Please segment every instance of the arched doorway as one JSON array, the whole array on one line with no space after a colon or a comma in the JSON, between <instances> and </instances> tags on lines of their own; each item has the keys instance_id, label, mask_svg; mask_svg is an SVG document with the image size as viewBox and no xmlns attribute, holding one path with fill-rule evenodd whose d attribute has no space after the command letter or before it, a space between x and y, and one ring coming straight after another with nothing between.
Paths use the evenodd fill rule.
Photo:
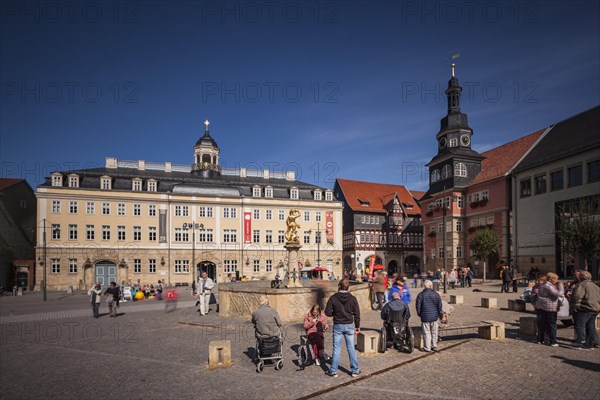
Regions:
<instances>
[{"instance_id":1,"label":"arched doorway","mask_svg":"<svg viewBox=\"0 0 600 400\"><path fill-rule=\"evenodd\" d=\"M388 264L388 275L391 276L395 273L399 274L400 272L398 266L398 264L396 260L391 260Z\"/></svg>"},{"instance_id":2,"label":"arched doorway","mask_svg":"<svg viewBox=\"0 0 600 400\"><path fill-rule=\"evenodd\" d=\"M115 263L110 261L103 260L96 263L95 266L95 282L100 282L103 288L107 288L112 281L117 282L117 267Z\"/></svg>"},{"instance_id":3,"label":"arched doorway","mask_svg":"<svg viewBox=\"0 0 600 400\"><path fill-rule=\"evenodd\" d=\"M407 257L406 257L404 261L405 269L405 273L409 276L413 276L416 272L416 274L420 274L421 273L420 266L420 260L417 256L411 255Z\"/></svg>"},{"instance_id":4,"label":"arched doorway","mask_svg":"<svg viewBox=\"0 0 600 400\"><path fill-rule=\"evenodd\" d=\"M200 277L202 272L206 272L207 273L209 278L210 278L215 282L217 281L217 277L216 264L210 261L203 261L197 264L197 276Z\"/></svg>"}]
</instances>

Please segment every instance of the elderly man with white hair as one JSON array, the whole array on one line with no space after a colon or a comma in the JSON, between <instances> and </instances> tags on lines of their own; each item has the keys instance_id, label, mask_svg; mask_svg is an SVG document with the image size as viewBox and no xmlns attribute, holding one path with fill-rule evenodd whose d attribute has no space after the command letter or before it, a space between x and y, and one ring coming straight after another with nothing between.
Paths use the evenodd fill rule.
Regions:
<instances>
[{"instance_id":1,"label":"elderly man with white hair","mask_svg":"<svg viewBox=\"0 0 600 400\"><path fill-rule=\"evenodd\" d=\"M282 331L282 321L276 310L270 307L269 303L269 299L267 295L261 295L259 299L260 306L252 315L252 322L255 327L255 335L257 339L267 339L273 337L278 337Z\"/></svg>"},{"instance_id":2,"label":"elderly man with white hair","mask_svg":"<svg viewBox=\"0 0 600 400\"><path fill-rule=\"evenodd\" d=\"M424 283L425 289L417 296L416 303L416 311L421 320L422 329L424 338L423 352L437 351L438 327L438 320L442 310L442 302L438 293L433 290L433 282L427 279Z\"/></svg>"}]
</instances>

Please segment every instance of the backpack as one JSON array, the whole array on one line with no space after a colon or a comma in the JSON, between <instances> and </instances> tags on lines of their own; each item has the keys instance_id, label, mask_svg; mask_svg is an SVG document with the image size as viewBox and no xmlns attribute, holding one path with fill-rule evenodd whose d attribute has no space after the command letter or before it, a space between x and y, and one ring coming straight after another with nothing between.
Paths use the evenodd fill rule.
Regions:
<instances>
[{"instance_id":1,"label":"backpack","mask_svg":"<svg viewBox=\"0 0 600 400\"><path fill-rule=\"evenodd\" d=\"M312 345L304 344L306 345L300 345L297 352L298 361L298 365L302 371L305 367L305 366L309 364L310 360L315 358L313 352Z\"/></svg>"}]
</instances>

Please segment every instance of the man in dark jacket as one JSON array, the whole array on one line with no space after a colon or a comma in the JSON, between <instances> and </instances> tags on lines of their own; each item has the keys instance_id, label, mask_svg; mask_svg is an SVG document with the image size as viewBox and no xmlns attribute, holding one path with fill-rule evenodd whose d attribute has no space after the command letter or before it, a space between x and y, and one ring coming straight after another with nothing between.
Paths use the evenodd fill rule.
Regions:
<instances>
[{"instance_id":1,"label":"man in dark jacket","mask_svg":"<svg viewBox=\"0 0 600 400\"><path fill-rule=\"evenodd\" d=\"M105 293L108 297L108 301L110 317L117 317L117 310L119 305L120 295L120 289L116 286L116 282L112 281L110 284L109 288L106 289Z\"/></svg>"},{"instance_id":2,"label":"man in dark jacket","mask_svg":"<svg viewBox=\"0 0 600 400\"><path fill-rule=\"evenodd\" d=\"M406 313L405 317L407 321L411 315L409 309L405 302L401 300L399 292L393 292L391 297L391 301L388 302L383 308L381 312L381 320L387 321L390 311L394 310L395 311L401 311L401 313Z\"/></svg>"},{"instance_id":3,"label":"man in dark jacket","mask_svg":"<svg viewBox=\"0 0 600 400\"><path fill-rule=\"evenodd\" d=\"M342 279L338 285L338 292L331 296L328 301L325 310L326 315L333 318L333 350L331 366L326 374L331 377L337 377L337 372L340 356L342 338L344 338L349 356L353 378L357 376L361 373L358 367L358 362L356 352L354 345L354 334L360 333L360 311L357 299L348 292L349 282L347 279Z\"/></svg>"},{"instance_id":4,"label":"man in dark jacket","mask_svg":"<svg viewBox=\"0 0 600 400\"><path fill-rule=\"evenodd\" d=\"M438 293L433 290L433 282L427 279L424 284L426 288L417 296L416 305L416 311L421 320L422 329L424 338L423 352L437 351L438 327L438 320L442 310L442 302Z\"/></svg>"}]
</instances>

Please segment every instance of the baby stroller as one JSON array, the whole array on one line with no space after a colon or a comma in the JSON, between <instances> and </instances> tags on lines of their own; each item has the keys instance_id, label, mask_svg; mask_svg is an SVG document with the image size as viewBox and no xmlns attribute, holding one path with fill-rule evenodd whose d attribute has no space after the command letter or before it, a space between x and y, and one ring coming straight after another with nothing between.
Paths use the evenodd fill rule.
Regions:
<instances>
[{"instance_id":1,"label":"baby stroller","mask_svg":"<svg viewBox=\"0 0 600 400\"><path fill-rule=\"evenodd\" d=\"M406 318L406 313L398 310L391 310L381 330L379 345L379 352L384 353L388 347L393 347L400 351L405 351L408 353L412 353L414 349L414 336Z\"/></svg>"},{"instance_id":2,"label":"baby stroller","mask_svg":"<svg viewBox=\"0 0 600 400\"><path fill-rule=\"evenodd\" d=\"M283 343L283 339L281 335L265 339L256 339L256 372L261 373L263 370L265 365L270 365L274 366L275 370L281 370L283 367L283 355L282 351Z\"/></svg>"}]
</instances>

